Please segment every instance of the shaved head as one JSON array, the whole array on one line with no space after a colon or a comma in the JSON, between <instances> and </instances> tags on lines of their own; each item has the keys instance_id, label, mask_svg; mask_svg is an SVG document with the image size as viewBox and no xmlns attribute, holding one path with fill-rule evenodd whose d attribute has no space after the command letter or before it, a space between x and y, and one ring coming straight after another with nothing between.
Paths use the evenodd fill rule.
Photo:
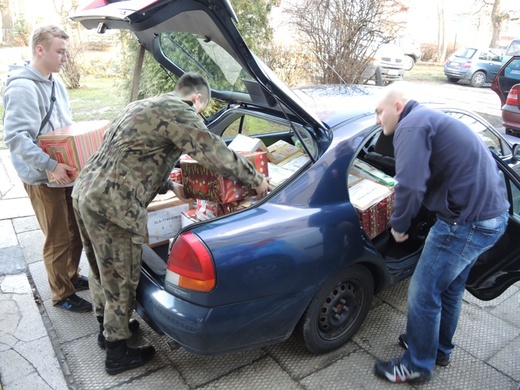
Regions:
<instances>
[{"instance_id":1,"label":"shaved head","mask_svg":"<svg viewBox=\"0 0 520 390\"><path fill-rule=\"evenodd\" d=\"M403 90L397 87L385 89L384 95L380 100L375 110L376 114L376 123L382 126L385 135L390 135L394 133L401 114L409 100Z\"/></svg>"}]
</instances>

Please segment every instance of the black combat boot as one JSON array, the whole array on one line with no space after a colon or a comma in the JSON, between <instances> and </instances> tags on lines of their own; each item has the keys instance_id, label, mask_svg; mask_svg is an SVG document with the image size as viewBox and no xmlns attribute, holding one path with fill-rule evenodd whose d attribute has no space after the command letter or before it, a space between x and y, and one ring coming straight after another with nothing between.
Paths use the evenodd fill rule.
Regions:
<instances>
[{"instance_id":1,"label":"black combat boot","mask_svg":"<svg viewBox=\"0 0 520 390\"><path fill-rule=\"evenodd\" d=\"M155 348L152 346L148 346L137 348L131 348L127 346L126 340L119 340L113 342L105 341L106 349L106 355L105 366L106 372L110 375L115 375L122 372L142 366L151 360L155 353Z\"/></svg>"},{"instance_id":2,"label":"black combat boot","mask_svg":"<svg viewBox=\"0 0 520 390\"><path fill-rule=\"evenodd\" d=\"M103 349L105 349L105 338L103 334L104 328L103 323L104 317L102 316L97 316L97 318L99 325L99 329L100 329L97 340L98 346ZM130 319L129 322L128 327L129 325L129 330L134 334L138 331L140 324L136 319Z\"/></svg>"}]
</instances>

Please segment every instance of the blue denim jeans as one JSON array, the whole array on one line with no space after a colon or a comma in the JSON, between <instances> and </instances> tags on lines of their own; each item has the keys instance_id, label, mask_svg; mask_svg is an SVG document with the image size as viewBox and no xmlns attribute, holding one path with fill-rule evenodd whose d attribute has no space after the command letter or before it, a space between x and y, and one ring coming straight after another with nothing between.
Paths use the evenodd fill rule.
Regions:
<instances>
[{"instance_id":1,"label":"blue denim jeans","mask_svg":"<svg viewBox=\"0 0 520 390\"><path fill-rule=\"evenodd\" d=\"M409 367L426 372L431 372L438 354L447 356L451 354L454 347L452 339L456 329L462 305L462 298L465 288L465 284L472 266L480 255L495 244L505 231L509 214L506 212L498 217L465 225L451 224L439 219L430 230L422 253L410 282L408 293L408 312L406 329L408 348L401 361Z\"/></svg>"}]
</instances>

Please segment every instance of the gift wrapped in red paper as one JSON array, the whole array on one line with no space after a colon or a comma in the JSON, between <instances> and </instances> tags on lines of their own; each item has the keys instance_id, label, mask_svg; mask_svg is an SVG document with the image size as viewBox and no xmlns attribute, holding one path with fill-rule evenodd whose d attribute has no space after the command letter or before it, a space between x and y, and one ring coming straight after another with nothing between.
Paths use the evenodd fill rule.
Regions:
<instances>
[{"instance_id":1,"label":"gift wrapped in red paper","mask_svg":"<svg viewBox=\"0 0 520 390\"><path fill-rule=\"evenodd\" d=\"M103 135L109 124L109 120L98 120L96 121L87 121L74 123L69 126L55 130L45 134L40 135L38 138L39 145L45 153L58 162L66 164L77 169L75 172L70 173L71 180L75 180L80 171L84 166L88 159L101 146L103 139ZM46 172L50 182L54 180L51 174Z\"/></svg>"},{"instance_id":2,"label":"gift wrapped in red paper","mask_svg":"<svg viewBox=\"0 0 520 390\"><path fill-rule=\"evenodd\" d=\"M206 168L191 158L184 156L180 161L182 172L184 190L186 197L196 199L202 199L218 203L225 204L234 202L256 195L256 191L249 186L231 178L225 178L220 174ZM268 162L266 152L248 152L246 153L239 153L254 164L257 170L268 177Z\"/></svg>"},{"instance_id":3,"label":"gift wrapped in red paper","mask_svg":"<svg viewBox=\"0 0 520 390\"><path fill-rule=\"evenodd\" d=\"M394 198L394 194L391 188L364 178L349 188L351 203L354 205L362 226L366 232L370 239L374 238L390 227L390 217L393 211Z\"/></svg>"},{"instance_id":4,"label":"gift wrapped in red paper","mask_svg":"<svg viewBox=\"0 0 520 390\"><path fill-rule=\"evenodd\" d=\"M173 169L170 174L170 179L174 182L182 184L182 172L181 168L173 168Z\"/></svg>"}]
</instances>

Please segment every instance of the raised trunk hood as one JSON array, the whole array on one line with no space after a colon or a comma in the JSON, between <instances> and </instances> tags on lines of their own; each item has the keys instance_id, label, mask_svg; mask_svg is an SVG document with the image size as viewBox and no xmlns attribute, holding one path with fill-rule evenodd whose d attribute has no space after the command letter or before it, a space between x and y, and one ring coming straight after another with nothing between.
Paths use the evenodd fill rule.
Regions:
<instances>
[{"instance_id":1,"label":"raised trunk hood","mask_svg":"<svg viewBox=\"0 0 520 390\"><path fill-rule=\"evenodd\" d=\"M89 29L95 28L101 33L109 29L126 29L132 31L143 45L159 63L179 77L187 71L197 71L207 77L212 87L212 97L231 103L249 103L274 109L283 110L289 117L313 128L318 139L328 136L327 126L299 100L297 96L282 82L249 49L235 26L236 15L228 0L126 0L108 3L98 0L86 7L72 14L71 18ZM178 60L180 53L187 55L182 60ZM194 57L204 55L204 61ZM217 67L219 75L214 74ZM186 58L193 63L187 64ZM183 42L188 38L188 43Z\"/></svg>"}]
</instances>

